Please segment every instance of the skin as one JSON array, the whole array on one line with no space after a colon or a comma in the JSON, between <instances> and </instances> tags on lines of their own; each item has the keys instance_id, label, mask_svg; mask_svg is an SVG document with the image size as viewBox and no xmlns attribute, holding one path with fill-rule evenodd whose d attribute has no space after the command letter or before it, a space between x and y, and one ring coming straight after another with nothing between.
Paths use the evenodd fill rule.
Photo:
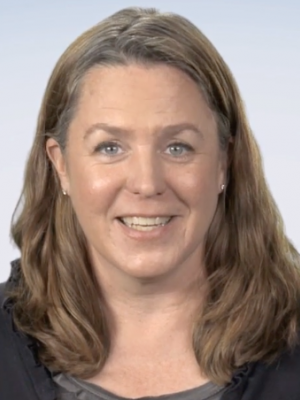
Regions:
<instances>
[{"instance_id":1,"label":"skin","mask_svg":"<svg viewBox=\"0 0 300 400\"><path fill-rule=\"evenodd\" d=\"M199 370L191 346L191 326L205 290L205 267L202 261L205 236L213 218L226 174L226 158L219 145L215 118L195 83L181 71L165 65L149 66L134 65L94 68L85 76L77 110L68 130L67 150L63 154L54 139L47 140L47 152L57 171L62 187L68 194L88 242L92 262L98 281L110 307L113 335L111 354L103 370L90 381L116 392L116 380L121 384L117 394L134 397L175 392L198 386L208 381ZM144 235L137 237L117 220L121 215L175 215L156 237ZM173 125L190 124L195 128L175 129ZM107 125L117 127L113 132L108 132ZM95 129L95 124L103 124Z\"/></svg>"}]
</instances>

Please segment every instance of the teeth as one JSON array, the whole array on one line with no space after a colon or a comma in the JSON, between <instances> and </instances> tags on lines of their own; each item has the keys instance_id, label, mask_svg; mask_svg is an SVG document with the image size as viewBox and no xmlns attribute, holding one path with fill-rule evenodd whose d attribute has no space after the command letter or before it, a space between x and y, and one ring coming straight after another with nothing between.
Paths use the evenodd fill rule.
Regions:
<instances>
[{"instance_id":1,"label":"teeth","mask_svg":"<svg viewBox=\"0 0 300 400\"><path fill-rule=\"evenodd\" d=\"M157 229L157 225L141 226L143 225L131 225L130 228L135 230L142 231L150 231L156 229ZM159 226L164 226L162 225L158 225Z\"/></svg>"},{"instance_id":2,"label":"teeth","mask_svg":"<svg viewBox=\"0 0 300 400\"><path fill-rule=\"evenodd\" d=\"M154 227L162 225L162 226L169 222L171 218L172 217L162 217L148 218L133 216L135 217L123 217L122 220L124 224L130 227L140 230L150 230Z\"/></svg>"}]
</instances>

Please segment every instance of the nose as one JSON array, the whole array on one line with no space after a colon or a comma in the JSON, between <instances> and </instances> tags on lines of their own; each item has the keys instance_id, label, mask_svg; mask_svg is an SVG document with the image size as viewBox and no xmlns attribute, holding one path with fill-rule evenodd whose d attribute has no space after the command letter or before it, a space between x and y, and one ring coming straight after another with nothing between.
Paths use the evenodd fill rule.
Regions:
<instances>
[{"instance_id":1,"label":"nose","mask_svg":"<svg viewBox=\"0 0 300 400\"><path fill-rule=\"evenodd\" d=\"M158 154L157 154L146 146L144 146L133 152L133 153L130 157L129 163L127 166L127 188L131 193L139 195L143 197L151 197L163 194L166 186L164 175L164 168Z\"/></svg>"}]
</instances>

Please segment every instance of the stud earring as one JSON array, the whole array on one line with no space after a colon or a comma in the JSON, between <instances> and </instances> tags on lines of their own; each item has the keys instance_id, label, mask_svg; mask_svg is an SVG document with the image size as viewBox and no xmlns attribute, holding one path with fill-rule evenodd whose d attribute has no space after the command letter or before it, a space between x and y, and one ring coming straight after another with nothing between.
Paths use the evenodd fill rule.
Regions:
<instances>
[{"instance_id":1,"label":"stud earring","mask_svg":"<svg viewBox=\"0 0 300 400\"><path fill-rule=\"evenodd\" d=\"M62 192L65 197L67 194L67 192L63 189L62 188Z\"/></svg>"},{"instance_id":2,"label":"stud earring","mask_svg":"<svg viewBox=\"0 0 300 400\"><path fill-rule=\"evenodd\" d=\"M225 184L222 184L221 187L221 191L223 192L225 188Z\"/></svg>"}]
</instances>

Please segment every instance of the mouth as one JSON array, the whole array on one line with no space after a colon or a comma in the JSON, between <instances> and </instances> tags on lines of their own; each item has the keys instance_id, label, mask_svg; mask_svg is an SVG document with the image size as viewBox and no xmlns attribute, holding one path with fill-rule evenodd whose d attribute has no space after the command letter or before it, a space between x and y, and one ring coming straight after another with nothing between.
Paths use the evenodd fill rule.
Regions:
<instances>
[{"instance_id":1,"label":"mouth","mask_svg":"<svg viewBox=\"0 0 300 400\"><path fill-rule=\"evenodd\" d=\"M146 217L134 216L132 217L118 217L117 219L124 225L131 229L133 229L139 231L151 231L167 225L174 217L175 216L153 217Z\"/></svg>"}]
</instances>

